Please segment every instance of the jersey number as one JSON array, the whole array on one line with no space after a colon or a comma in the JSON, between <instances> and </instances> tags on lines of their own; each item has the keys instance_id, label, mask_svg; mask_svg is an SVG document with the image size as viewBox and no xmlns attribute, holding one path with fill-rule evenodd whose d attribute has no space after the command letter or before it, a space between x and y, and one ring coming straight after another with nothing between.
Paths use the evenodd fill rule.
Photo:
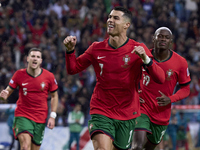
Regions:
<instances>
[{"instance_id":1,"label":"jersey number","mask_svg":"<svg viewBox=\"0 0 200 150\"><path fill-rule=\"evenodd\" d=\"M143 74L143 84L147 86L149 84L150 80L150 76L148 75Z\"/></svg>"},{"instance_id":2,"label":"jersey number","mask_svg":"<svg viewBox=\"0 0 200 150\"><path fill-rule=\"evenodd\" d=\"M27 88L23 88L23 93L26 97L27 93Z\"/></svg>"},{"instance_id":3,"label":"jersey number","mask_svg":"<svg viewBox=\"0 0 200 150\"><path fill-rule=\"evenodd\" d=\"M102 75L103 71L103 64L101 63L99 63L99 65L101 69L100 76Z\"/></svg>"}]
</instances>

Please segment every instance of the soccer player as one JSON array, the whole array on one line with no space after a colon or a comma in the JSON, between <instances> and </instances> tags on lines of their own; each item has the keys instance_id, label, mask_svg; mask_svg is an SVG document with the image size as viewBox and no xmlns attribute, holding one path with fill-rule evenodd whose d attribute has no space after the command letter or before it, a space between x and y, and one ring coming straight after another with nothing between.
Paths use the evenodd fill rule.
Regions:
<instances>
[{"instance_id":1,"label":"soccer player","mask_svg":"<svg viewBox=\"0 0 200 150\"><path fill-rule=\"evenodd\" d=\"M190 91L189 83L191 81L187 62L185 59L169 48L172 41L172 33L170 29L166 27L159 27L155 32L153 39L154 47L151 52L154 57L153 61L163 69L165 73L165 81L163 84L159 84L155 83L145 70L143 70L143 80L141 80L141 92L140 96L141 100L141 116L136 119L136 124L134 133L133 138L132 146L132 150L141 150L144 148L149 150L153 150L160 142L167 128L171 114L171 103L181 100L185 98L189 95ZM174 89L178 81L180 88L174 95L173 93Z\"/></svg>"},{"instance_id":2,"label":"soccer player","mask_svg":"<svg viewBox=\"0 0 200 150\"><path fill-rule=\"evenodd\" d=\"M138 86L142 73L142 66L145 65L149 71L149 75L158 83L164 83L164 71L149 58L152 57L150 52L145 45L128 38L126 34L129 27L130 27L132 16L130 11L122 7L115 7L109 14L107 22L107 31L110 37L101 42L94 42L83 54L76 58L74 50L77 40L75 36L69 36L65 38L63 42L66 47L66 66L68 74L75 74L82 71L91 65L93 65L96 75L97 82L91 98L90 107L91 120L88 123L88 127L95 150L98 149L113 150L118 149L127 150L130 146L135 124L135 118L140 116Z\"/></svg>"},{"instance_id":3,"label":"soccer player","mask_svg":"<svg viewBox=\"0 0 200 150\"><path fill-rule=\"evenodd\" d=\"M48 113L48 109L47 102L48 93L50 92L51 98L51 112L50 117L47 123L47 128L53 129L55 125L56 112L58 101L58 95L57 90L58 86L53 74L46 70L41 68L40 66L42 62L42 53L40 49L36 48L31 48L27 57L28 67L25 69L21 69L15 72L6 89L1 91L0 96L2 98L5 100L9 97L16 88L19 87L19 98L17 101L17 106L15 112L15 116L13 125L13 129L15 138L19 140L21 149L26 150L39 150L43 139L46 121Z\"/></svg>"}]
</instances>

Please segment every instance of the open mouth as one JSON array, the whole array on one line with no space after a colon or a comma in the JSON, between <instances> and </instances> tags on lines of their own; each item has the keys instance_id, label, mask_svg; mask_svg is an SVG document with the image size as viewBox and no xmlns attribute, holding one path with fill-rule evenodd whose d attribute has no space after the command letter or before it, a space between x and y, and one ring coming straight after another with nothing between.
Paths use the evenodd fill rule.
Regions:
<instances>
[{"instance_id":1,"label":"open mouth","mask_svg":"<svg viewBox=\"0 0 200 150\"><path fill-rule=\"evenodd\" d=\"M114 27L114 25L109 24L108 27L108 29L113 29Z\"/></svg>"},{"instance_id":2,"label":"open mouth","mask_svg":"<svg viewBox=\"0 0 200 150\"><path fill-rule=\"evenodd\" d=\"M37 62L33 62L33 65L37 65Z\"/></svg>"}]
</instances>

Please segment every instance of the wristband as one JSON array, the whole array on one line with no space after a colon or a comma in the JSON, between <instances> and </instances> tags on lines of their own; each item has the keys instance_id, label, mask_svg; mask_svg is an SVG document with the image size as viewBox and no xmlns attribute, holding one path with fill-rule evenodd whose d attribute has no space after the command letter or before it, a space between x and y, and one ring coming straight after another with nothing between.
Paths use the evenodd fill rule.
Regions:
<instances>
[{"instance_id":1,"label":"wristband","mask_svg":"<svg viewBox=\"0 0 200 150\"><path fill-rule=\"evenodd\" d=\"M50 118L51 117L55 119L57 116L58 115L54 112L51 112L50 114Z\"/></svg>"},{"instance_id":2,"label":"wristband","mask_svg":"<svg viewBox=\"0 0 200 150\"><path fill-rule=\"evenodd\" d=\"M147 64L146 65L150 63L151 59L146 55L146 56L145 60L141 60L145 63L143 64Z\"/></svg>"}]
</instances>

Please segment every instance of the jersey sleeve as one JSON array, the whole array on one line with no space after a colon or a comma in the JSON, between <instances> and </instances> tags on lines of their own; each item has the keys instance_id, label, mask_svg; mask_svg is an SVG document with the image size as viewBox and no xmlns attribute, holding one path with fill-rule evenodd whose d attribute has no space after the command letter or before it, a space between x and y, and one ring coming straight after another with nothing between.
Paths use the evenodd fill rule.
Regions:
<instances>
[{"instance_id":1,"label":"jersey sleeve","mask_svg":"<svg viewBox=\"0 0 200 150\"><path fill-rule=\"evenodd\" d=\"M11 79L9 83L9 85L12 89L16 89L18 85L19 73L19 71L16 71Z\"/></svg>"},{"instance_id":2,"label":"jersey sleeve","mask_svg":"<svg viewBox=\"0 0 200 150\"><path fill-rule=\"evenodd\" d=\"M179 84L181 87L176 93L171 96L169 96L169 97L171 101L171 103L176 102L185 98L188 96L189 96L190 92L190 88L189 84L191 80L189 71L187 62L183 57L183 61L179 63L180 65L180 71L178 75L178 80Z\"/></svg>"},{"instance_id":3,"label":"jersey sleeve","mask_svg":"<svg viewBox=\"0 0 200 150\"><path fill-rule=\"evenodd\" d=\"M191 80L189 71L187 62L185 59L181 62L183 63L180 63L181 67L178 78L178 81L181 86L188 85L189 84Z\"/></svg>"},{"instance_id":4,"label":"jersey sleeve","mask_svg":"<svg viewBox=\"0 0 200 150\"><path fill-rule=\"evenodd\" d=\"M52 92L56 91L58 89L58 85L56 80L53 74L51 72L50 81L50 87L49 91Z\"/></svg>"},{"instance_id":5,"label":"jersey sleeve","mask_svg":"<svg viewBox=\"0 0 200 150\"><path fill-rule=\"evenodd\" d=\"M93 43L83 54L76 58L75 53L76 52L74 52L70 54L65 53L67 54L65 54L66 66L66 67L68 74L72 74L70 75L76 74L82 71L87 68L87 67L91 65L92 61L92 55Z\"/></svg>"}]
</instances>

